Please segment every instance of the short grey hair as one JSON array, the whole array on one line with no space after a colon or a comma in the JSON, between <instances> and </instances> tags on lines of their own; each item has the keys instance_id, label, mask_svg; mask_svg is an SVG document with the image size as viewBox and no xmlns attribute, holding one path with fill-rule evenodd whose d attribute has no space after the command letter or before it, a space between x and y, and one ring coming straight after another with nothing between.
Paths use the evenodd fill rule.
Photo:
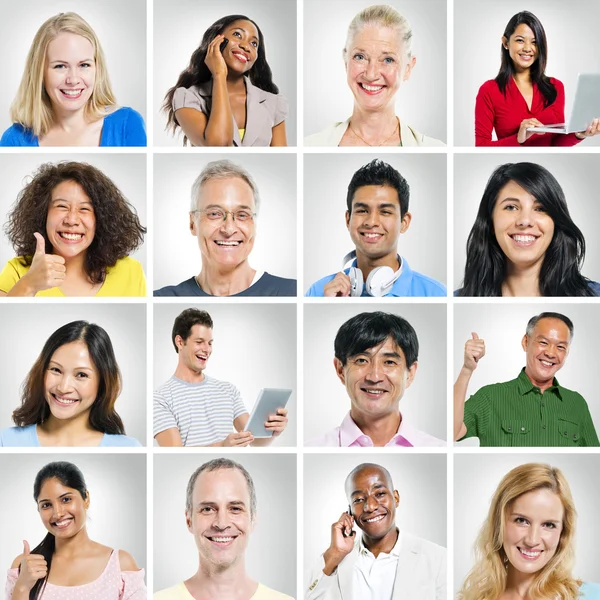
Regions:
<instances>
[{"instance_id":1,"label":"short grey hair","mask_svg":"<svg viewBox=\"0 0 600 600\"><path fill-rule=\"evenodd\" d=\"M543 319L548 318L556 319L562 321L567 327L569 331L569 341L573 340L574 331L574 327L573 323L569 318L564 315L560 313L554 312L543 312L531 318L528 323L526 329L526 335L530 337L532 335L535 328L538 322Z\"/></svg>"},{"instance_id":2,"label":"short grey hair","mask_svg":"<svg viewBox=\"0 0 600 600\"><path fill-rule=\"evenodd\" d=\"M364 9L355 16L349 25L346 42L344 49L344 60L347 60L347 52L358 32L367 26L373 26L388 27L397 30L404 44L404 49L408 57L411 57L412 29L408 20L395 9L388 5L374 5Z\"/></svg>"},{"instance_id":3,"label":"short grey hair","mask_svg":"<svg viewBox=\"0 0 600 600\"><path fill-rule=\"evenodd\" d=\"M202 186L208 181L212 179L221 179L233 177L238 177L247 183L253 192L256 214L259 210L260 199L258 188L253 178L247 170L231 161L226 159L210 162L206 165L194 182L191 191L191 197L190 212L197 210L197 201L199 197Z\"/></svg>"},{"instance_id":4,"label":"short grey hair","mask_svg":"<svg viewBox=\"0 0 600 600\"><path fill-rule=\"evenodd\" d=\"M232 460L224 458L217 458L203 464L193 473L188 482L186 494L186 513L191 516L193 508L193 492L196 481L199 475L204 472L210 472L222 469L237 469L244 477L247 484L250 500L250 516L253 520L257 509L257 501L254 483L248 471L240 464Z\"/></svg>"}]
</instances>

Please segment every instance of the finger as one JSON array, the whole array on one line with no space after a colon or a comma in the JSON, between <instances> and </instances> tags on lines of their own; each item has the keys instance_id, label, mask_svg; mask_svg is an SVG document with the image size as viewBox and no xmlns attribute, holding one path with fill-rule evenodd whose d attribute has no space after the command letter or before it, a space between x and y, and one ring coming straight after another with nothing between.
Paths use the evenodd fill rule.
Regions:
<instances>
[{"instance_id":1,"label":"finger","mask_svg":"<svg viewBox=\"0 0 600 600\"><path fill-rule=\"evenodd\" d=\"M48 259L52 265L65 265L65 258L59 255L48 255Z\"/></svg>"},{"instance_id":2,"label":"finger","mask_svg":"<svg viewBox=\"0 0 600 600\"><path fill-rule=\"evenodd\" d=\"M34 236L36 239L36 246L35 255L44 255L45 253L45 242L44 238L40 233L36 232L35 231Z\"/></svg>"},{"instance_id":3,"label":"finger","mask_svg":"<svg viewBox=\"0 0 600 600\"><path fill-rule=\"evenodd\" d=\"M288 411L287 409L282 407L277 409L277 413L278 415L287 416Z\"/></svg>"},{"instance_id":4,"label":"finger","mask_svg":"<svg viewBox=\"0 0 600 600\"><path fill-rule=\"evenodd\" d=\"M30 547L27 541L25 540L23 540L24 549L23 552L24 555L30 555Z\"/></svg>"},{"instance_id":5,"label":"finger","mask_svg":"<svg viewBox=\"0 0 600 600\"><path fill-rule=\"evenodd\" d=\"M476 332L472 332L472 339L475 340L479 340L479 337L477 333Z\"/></svg>"}]
</instances>

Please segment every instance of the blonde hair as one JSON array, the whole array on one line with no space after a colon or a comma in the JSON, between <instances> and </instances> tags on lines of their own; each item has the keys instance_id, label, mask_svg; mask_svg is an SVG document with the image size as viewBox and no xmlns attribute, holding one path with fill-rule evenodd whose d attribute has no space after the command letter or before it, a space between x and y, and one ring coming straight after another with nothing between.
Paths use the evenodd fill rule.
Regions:
<instances>
[{"instance_id":1,"label":"blonde hair","mask_svg":"<svg viewBox=\"0 0 600 600\"><path fill-rule=\"evenodd\" d=\"M528 593L529 600L544 600L550 598L561 598L561 600L574 600L579 597L579 588L582 581L573 578L571 574L574 562L574 551L573 547L576 513L569 485L561 471L546 464L530 463L514 468L503 478L493 496L488 515L480 531L475 545L476 563L466 578L458 595L458 600L497 600L505 589L507 578L507 565L508 559L503 548L503 539L507 512L517 498L529 492L541 489L546 489L558 495L564 508L563 527L555 554L545 566L537 573Z\"/></svg>"},{"instance_id":2,"label":"blonde hair","mask_svg":"<svg viewBox=\"0 0 600 600\"><path fill-rule=\"evenodd\" d=\"M76 13L70 12L56 15L48 19L37 31L28 54L24 71L18 91L10 109L11 120L32 131L37 136L44 136L55 122L50 99L44 87L44 75L48 44L61 33L66 32L82 36L92 44L96 69L94 89L85 109L85 117L91 121L98 119L104 115L106 107L116 105L116 100L111 87L107 71L105 58L99 41L95 33L88 23Z\"/></svg>"},{"instance_id":3,"label":"blonde hair","mask_svg":"<svg viewBox=\"0 0 600 600\"><path fill-rule=\"evenodd\" d=\"M412 29L407 19L403 16L395 9L388 5L374 5L364 9L354 17L349 26L345 45L343 53L345 60L349 48L358 32L367 26L376 26L392 28L397 30L404 44L404 49L406 54L410 59L411 53Z\"/></svg>"}]
</instances>

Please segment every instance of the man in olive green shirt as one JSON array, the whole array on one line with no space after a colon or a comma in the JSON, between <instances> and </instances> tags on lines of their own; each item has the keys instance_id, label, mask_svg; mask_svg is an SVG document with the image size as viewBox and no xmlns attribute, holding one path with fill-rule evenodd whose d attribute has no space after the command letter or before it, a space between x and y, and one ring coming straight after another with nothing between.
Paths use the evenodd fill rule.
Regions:
<instances>
[{"instance_id":1,"label":"man in olive green shirt","mask_svg":"<svg viewBox=\"0 0 600 600\"><path fill-rule=\"evenodd\" d=\"M468 384L478 362L485 354L485 343L475 332L465 345L464 362L454 387L454 436L456 440L474 436L480 438L480 446L600 446L586 401L580 394L560 386L555 377L556 372L564 365L573 335L573 324L569 318L559 313L545 312L530 319L521 343L526 355L526 365L517 378L511 381L484 386L465 402Z\"/></svg>"}]
</instances>

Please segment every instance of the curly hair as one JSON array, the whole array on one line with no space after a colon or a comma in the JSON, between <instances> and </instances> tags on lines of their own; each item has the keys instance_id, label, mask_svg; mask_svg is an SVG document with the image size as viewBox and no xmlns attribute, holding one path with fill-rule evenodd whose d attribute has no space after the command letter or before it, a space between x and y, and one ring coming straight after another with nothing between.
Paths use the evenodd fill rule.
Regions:
<instances>
[{"instance_id":1,"label":"curly hair","mask_svg":"<svg viewBox=\"0 0 600 600\"><path fill-rule=\"evenodd\" d=\"M96 228L94 238L87 250L84 266L85 272L94 284L103 282L106 276L106 268L115 265L118 260L127 256L142 243L146 228L141 225L135 209L111 180L97 168L85 163L75 162L60 162L55 164L47 163L40 166L31 180L20 193L8 216L5 231L17 255L21 257L25 266L31 265L36 248L35 232L42 233L46 243L46 252L52 252L46 229L47 212L52 198L52 192L57 185L65 181L73 181L80 185L92 203L96 220Z\"/></svg>"}]
</instances>

